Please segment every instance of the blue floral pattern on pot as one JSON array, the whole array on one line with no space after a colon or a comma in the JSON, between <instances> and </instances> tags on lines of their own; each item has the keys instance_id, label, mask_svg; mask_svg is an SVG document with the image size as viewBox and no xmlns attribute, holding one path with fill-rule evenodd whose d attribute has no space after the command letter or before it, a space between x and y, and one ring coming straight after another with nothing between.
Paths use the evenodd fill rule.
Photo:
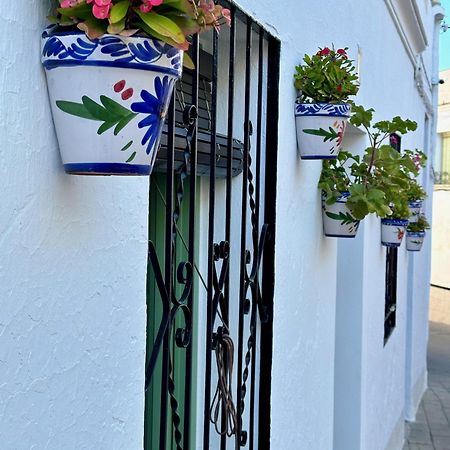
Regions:
<instances>
[{"instance_id":1,"label":"blue floral pattern on pot","mask_svg":"<svg viewBox=\"0 0 450 450\"><path fill-rule=\"evenodd\" d=\"M416 232L412 232L408 231L406 235L406 247L408 251L420 251L422 247L426 232L424 231Z\"/></svg>"},{"instance_id":2,"label":"blue floral pattern on pot","mask_svg":"<svg viewBox=\"0 0 450 450\"><path fill-rule=\"evenodd\" d=\"M143 145L147 145L147 154L149 154L152 148L158 143L161 136L164 121L167 111L167 107L168 101L173 89L173 81L166 76L162 79L158 77L155 80L155 96L145 90L141 91L140 95L143 101L132 103L131 110L137 113L146 114L146 117L138 123L138 128L148 128L141 142Z\"/></svg>"},{"instance_id":3,"label":"blue floral pattern on pot","mask_svg":"<svg viewBox=\"0 0 450 450\"><path fill-rule=\"evenodd\" d=\"M389 219L381 219L381 242L383 246L390 247L399 247L402 241L406 231L406 227L408 224L408 220L391 218L393 219L387 218Z\"/></svg>"},{"instance_id":4,"label":"blue floral pattern on pot","mask_svg":"<svg viewBox=\"0 0 450 450\"><path fill-rule=\"evenodd\" d=\"M176 48L150 37L139 37L139 43L130 38L112 35L105 35L98 39L90 40L83 32L60 32L57 27L51 26L42 33L42 63L47 70L62 66L89 65L106 66L128 68L136 68L144 70L154 70L154 65L158 62L158 70L180 77L182 70L182 63L181 52Z\"/></svg>"},{"instance_id":5,"label":"blue floral pattern on pot","mask_svg":"<svg viewBox=\"0 0 450 450\"><path fill-rule=\"evenodd\" d=\"M295 111L297 134L297 142L300 154L302 159L335 159L341 148L348 120L351 113L351 105L343 103L339 104L319 103L308 104L304 103L296 103L295 107Z\"/></svg>"},{"instance_id":6,"label":"blue floral pattern on pot","mask_svg":"<svg viewBox=\"0 0 450 450\"><path fill-rule=\"evenodd\" d=\"M351 105L343 103L339 104L321 103L306 104L304 103L296 103L295 110L295 116L326 116L341 117L345 117L349 118L351 114Z\"/></svg>"}]
</instances>

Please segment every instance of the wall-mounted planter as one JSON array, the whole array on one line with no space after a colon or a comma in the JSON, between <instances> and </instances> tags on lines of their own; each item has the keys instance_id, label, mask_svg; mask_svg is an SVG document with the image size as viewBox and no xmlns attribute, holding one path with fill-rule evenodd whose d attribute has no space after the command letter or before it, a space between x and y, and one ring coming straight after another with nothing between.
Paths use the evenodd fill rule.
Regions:
<instances>
[{"instance_id":1,"label":"wall-mounted planter","mask_svg":"<svg viewBox=\"0 0 450 450\"><path fill-rule=\"evenodd\" d=\"M335 159L341 148L348 120L351 113L351 105L347 104L338 104L318 103L312 104L296 103L295 108L297 143L299 152L302 159Z\"/></svg>"},{"instance_id":2,"label":"wall-mounted planter","mask_svg":"<svg viewBox=\"0 0 450 450\"><path fill-rule=\"evenodd\" d=\"M410 232L408 231L406 235L406 249L409 251L420 251L422 247L425 236L425 231L419 232Z\"/></svg>"},{"instance_id":3,"label":"wall-mounted planter","mask_svg":"<svg viewBox=\"0 0 450 450\"><path fill-rule=\"evenodd\" d=\"M322 196L322 207L323 227L324 235L328 237L353 238L356 236L360 221L354 218L346 205L349 194L349 192L343 192L337 201L337 202L331 205L327 205L324 200L324 196Z\"/></svg>"},{"instance_id":4,"label":"wall-mounted planter","mask_svg":"<svg viewBox=\"0 0 450 450\"><path fill-rule=\"evenodd\" d=\"M422 206L423 201L410 201L409 204L409 208L410 214L409 221L410 223L414 223L418 221L418 218L421 212Z\"/></svg>"},{"instance_id":5,"label":"wall-mounted planter","mask_svg":"<svg viewBox=\"0 0 450 450\"><path fill-rule=\"evenodd\" d=\"M89 175L150 175L158 148L168 104L176 81L182 74L182 51L148 37L137 36L127 37L107 35L91 41L84 33L61 31L50 27L42 34L42 62L45 68L52 113L64 168L67 173Z\"/></svg>"},{"instance_id":6,"label":"wall-mounted planter","mask_svg":"<svg viewBox=\"0 0 450 450\"><path fill-rule=\"evenodd\" d=\"M405 234L406 228L408 224L408 220L396 219L381 219L381 242L383 246L390 247L399 247Z\"/></svg>"}]
</instances>

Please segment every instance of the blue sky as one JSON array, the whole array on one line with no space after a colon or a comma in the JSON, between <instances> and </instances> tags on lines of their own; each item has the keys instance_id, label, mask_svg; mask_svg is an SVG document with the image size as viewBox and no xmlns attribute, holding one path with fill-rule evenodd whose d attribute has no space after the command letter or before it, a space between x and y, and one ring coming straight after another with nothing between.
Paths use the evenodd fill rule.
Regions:
<instances>
[{"instance_id":1,"label":"blue sky","mask_svg":"<svg viewBox=\"0 0 450 450\"><path fill-rule=\"evenodd\" d=\"M450 28L447 32L441 33L440 46L440 70L449 69L450 67ZM448 26L450 23L450 0L441 0L441 5L445 8L446 16L445 20Z\"/></svg>"}]
</instances>

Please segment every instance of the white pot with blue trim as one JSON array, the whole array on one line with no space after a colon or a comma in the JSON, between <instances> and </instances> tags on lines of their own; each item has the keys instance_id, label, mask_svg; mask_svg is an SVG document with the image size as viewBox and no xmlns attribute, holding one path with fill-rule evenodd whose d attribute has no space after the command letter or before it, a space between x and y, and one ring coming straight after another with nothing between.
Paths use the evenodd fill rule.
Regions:
<instances>
[{"instance_id":1,"label":"white pot with blue trim","mask_svg":"<svg viewBox=\"0 0 450 450\"><path fill-rule=\"evenodd\" d=\"M406 235L406 249L409 251L420 251L422 247L424 241L425 235L425 231L417 232L410 232L408 231Z\"/></svg>"},{"instance_id":2,"label":"white pot with blue trim","mask_svg":"<svg viewBox=\"0 0 450 450\"><path fill-rule=\"evenodd\" d=\"M325 196L322 194L322 207L323 227L324 235L328 237L353 238L356 236L360 221L354 218L347 206L347 200L350 194L349 192L342 192L335 203L331 205L325 204Z\"/></svg>"},{"instance_id":3,"label":"white pot with blue trim","mask_svg":"<svg viewBox=\"0 0 450 450\"><path fill-rule=\"evenodd\" d=\"M308 104L302 103L296 103L295 108L297 139L298 150L302 159L335 159L340 151L346 128L351 112L351 105L343 103L339 104L319 103Z\"/></svg>"},{"instance_id":4,"label":"white pot with blue trim","mask_svg":"<svg viewBox=\"0 0 450 450\"><path fill-rule=\"evenodd\" d=\"M65 171L71 174L94 175L150 175L158 149L165 117L175 82L182 74L182 51L150 37L140 36L125 37L112 35L106 35L92 41L83 33L75 31L62 31L56 27L50 27L42 34L42 63L46 70L47 82L53 118Z\"/></svg>"},{"instance_id":5,"label":"white pot with blue trim","mask_svg":"<svg viewBox=\"0 0 450 450\"><path fill-rule=\"evenodd\" d=\"M410 214L409 221L410 223L414 223L418 221L419 216L421 212L422 206L423 201L410 201L409 204L409 208Z\"/></svg>"},{"instance_id":6,"label":"white pot with blue trim","mask_svg":"<svg viewBox=\"0 0 450 450\"><path fill-rule=\"evenodd\" d=\"M408 220L398 219L391 219L381 219L381 242L383 246L390 247L398 247L400 246L406 231L406 228L408 224Z\"/></svg>"}]
</instances>

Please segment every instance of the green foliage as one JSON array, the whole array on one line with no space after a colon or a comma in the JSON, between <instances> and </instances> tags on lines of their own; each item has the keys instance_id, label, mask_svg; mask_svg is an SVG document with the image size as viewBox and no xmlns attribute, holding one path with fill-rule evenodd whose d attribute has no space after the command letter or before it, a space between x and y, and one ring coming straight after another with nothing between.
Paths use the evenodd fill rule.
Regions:
<instances>
[{"instance_id":1,"label":"green foliage","mask_svg":"<svg viewBox=\"0 0 450 450\"><path fill-rule=\"evenodd\" d=\"M333 103L339 103L347 100L349 97L357 94L359 87L358 78L355 67L352 60L349 60L346 52L348 48L335 50L326 47L320 50L313 56L305 55L303 59L304 64L296 65L296 72L294 76L294 84L299 93L299 101L302 103L314 103L318 102Z\"/></svg>"},{"instance_id":2,"label":"green foliage","mask_svg":"<svg viewBox=\"0 0 450 450\"><path fill-rule=\"evenodd\" d=\"M95 3L84 0L59 0L61 7L57 8L55 14L49 17L49 20L62 26L75 26L86 33L90 39L95 39L106 33L129 36L138 32L142 32L183 50L187 50L189 46L187 38L198 32L213 28L218 30L223 23L230 23L230 11L219 5L215 5L212 1L206 4L204 0L163 0L161 4L154 6L146 0L112 0L104 1L100 8Z\"/></svg>"},{"instance_id":3,"label":"green foliage","mask_svg":"<svg viewBox=\"0 0 450 450\"><path fill-rule=\"evenodd\" d=\"M392 133L406 134L407 132L416 130L417 126L416 122L402 119L398 116L389 121L380 121L372 124L374 110L355 105L352 112L351 123L356 126L362 127L366 130L370 144L366 149L362 157L355 156L348 152L340 152L336 161L324 161L319 186L325 193L327 203L334 203L342 191L349 191L350 195L347 200L347 206L355 218L360 220L372 212L382 218L390 216L401 219L409 219L409 200L412 192L417 192L418 185L415 179L425 160L425 155L419 151L406 150L401 153L385 143Z\"/></svg>"},{"instance_id":4,"label":"green foliage","mask_svg":"<svg viewBox=\"0 0 450 450\"><path fill-rule=\"evenodd\" d=\"M407 229L407 231L412 232L421 232L426 230L430 228L430 224L428 222L426 218L422 213L418 218L417 222L413 222L408 224Z\"/></svg>"},{"instance_id":5,"label":"green foliage","mask_svg":"<svg viewBox=\"0 0 450 450\"><path fill-rule=\"evenodd\" d=\"M415 179L411 181L408 192L408 200L411 201L420 201L424 200L428 197L427 196L426 192L420 184L415 180Z\"/></svg>"}]
</instances>

